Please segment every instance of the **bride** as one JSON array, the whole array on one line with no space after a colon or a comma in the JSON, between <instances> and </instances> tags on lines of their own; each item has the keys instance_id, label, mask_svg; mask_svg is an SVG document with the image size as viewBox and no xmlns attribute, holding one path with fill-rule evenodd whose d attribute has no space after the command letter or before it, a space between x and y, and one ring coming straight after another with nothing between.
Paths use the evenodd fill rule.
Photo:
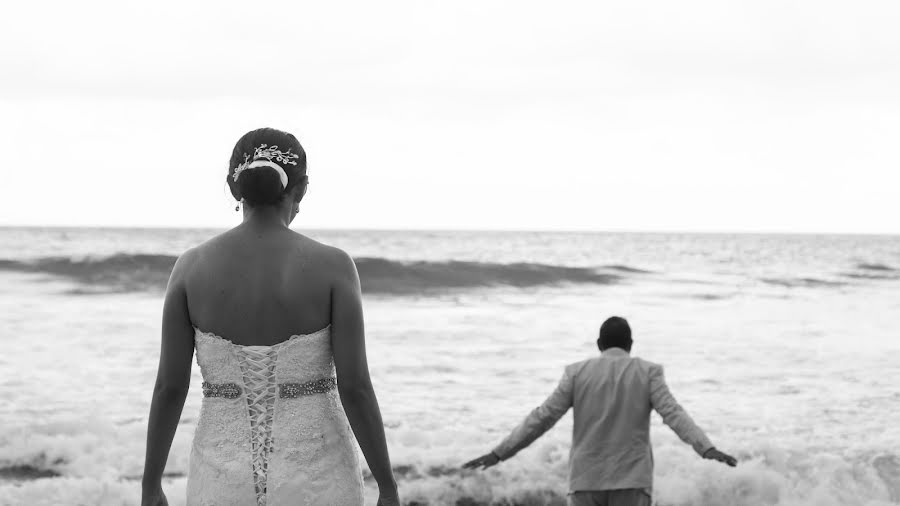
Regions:
<instances>
[{"instance_id":1,"label":"bride","mask_svg":"<svg viewBox=\"0 0 900 506\"><path fill-rule=\"evenodd\" d=\"M281 506L286 505L362 505L363 487L354 436L379 487L379 506L400 505L392 472L379 408L370 379L366 355L359 279L355 265L347 253L298 234L289 228L307 188L306 155L297 138L288 133L264 127L241 136L232 153L227 181L233 195L243 203L243 223L180 255L170 276L163 307L161 354L149 417L142 500L142 506L168 505L160 480L188 390L194 348L203 378L203 400L191 450L187 487L187 505Z\"/></svg>"}]
</instances>

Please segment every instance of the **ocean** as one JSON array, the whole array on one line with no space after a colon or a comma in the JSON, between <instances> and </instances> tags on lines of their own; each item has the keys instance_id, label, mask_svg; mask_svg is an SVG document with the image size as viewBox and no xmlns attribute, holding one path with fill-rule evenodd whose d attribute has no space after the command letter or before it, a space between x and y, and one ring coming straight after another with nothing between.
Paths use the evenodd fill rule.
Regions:
<instances>
[{"instance_id":1,"label":"ocean","mask_svg":"<svg viewBox=\"0 0 900 506\"><path fill-rule=\"evenodd\" d=\"M460 464L489 450L552 391L566 364L597 355L595 341L600 323L612 314L628 318L634 331L633 354L663 364L673 394L718 447L740 459L736 469L701 459L654 415L655 503L662 506L753 505L839 506L900 504L900 236L393 231L311 230L302 233L345 249L356 259L363 284L370 366L385 422L390 452L405 505L563 505L565 498L571 412L526 451L486 472L462 470ZM138 505L147 419L158 358L162 294L171 267L180 252L222 231L213 229L0 228L0 461L0 505ZM183 505L190 444L201 401L200 376L195 362L191 389L169 457L164 488L171 505ZM370 505L375 503L375 484L367 478Z\"/></svg>"}]
</instances>

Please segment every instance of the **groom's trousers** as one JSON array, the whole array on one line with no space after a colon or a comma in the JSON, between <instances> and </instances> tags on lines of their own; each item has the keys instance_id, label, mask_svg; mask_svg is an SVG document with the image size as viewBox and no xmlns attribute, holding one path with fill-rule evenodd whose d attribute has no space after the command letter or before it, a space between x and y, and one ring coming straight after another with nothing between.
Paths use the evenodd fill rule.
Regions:
<instances>
[{"instance_id":1,"label":"groom's trousers","mask_svg":"<svg viewBox=\"0 0 900 506\"><path fill-rule=\"evenodd\" d=\"M570 493L568 501L569 506L651 506L651 496L646 493L643 489L618 489L614 490L594 491L581 491Z\"/></svg>"}]
</instances>

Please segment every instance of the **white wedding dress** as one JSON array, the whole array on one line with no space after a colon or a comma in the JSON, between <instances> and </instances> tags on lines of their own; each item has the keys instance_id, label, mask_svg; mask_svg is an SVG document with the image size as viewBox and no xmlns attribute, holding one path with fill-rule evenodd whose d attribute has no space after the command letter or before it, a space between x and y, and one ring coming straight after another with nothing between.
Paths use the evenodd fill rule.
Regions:
<instances>
[{"instance_id":1,"label":"white wedding dress","mask_svg":"<svg viewBox=\"0 0 900 506\"><path fill-rule=\"evenodd\" d=\"M204 396L191 450L187 489L187 506L240 506L329 505L352 506L363 504L362 477L354 438L337 393L329 326L312 334L294 336L273 346L243 346L195 327L196 358L202 372Z\"/></svg>"}]
</instances>

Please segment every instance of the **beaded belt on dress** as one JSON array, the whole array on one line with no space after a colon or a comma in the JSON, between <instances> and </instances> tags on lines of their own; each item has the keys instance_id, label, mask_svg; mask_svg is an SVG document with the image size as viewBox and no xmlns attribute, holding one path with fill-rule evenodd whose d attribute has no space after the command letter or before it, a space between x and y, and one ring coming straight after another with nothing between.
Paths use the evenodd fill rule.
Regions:
<instances>
[{"instance_id":1,"label":"beaded belt on dress","mask_svg":"<svg viewBox=\"0 0 900 506\"><path fill-rule=\"evenodd\" d=\"M324 378L304 383L282 383L278 384L279 394L279 398L292 398L330 392L329 391L336 388L336 378ZM241 388L239 384L235 383L211 383L203 381L202 385L204 397L222 397L232 399L241 396Z\"/></svg>"}]
</instances>

